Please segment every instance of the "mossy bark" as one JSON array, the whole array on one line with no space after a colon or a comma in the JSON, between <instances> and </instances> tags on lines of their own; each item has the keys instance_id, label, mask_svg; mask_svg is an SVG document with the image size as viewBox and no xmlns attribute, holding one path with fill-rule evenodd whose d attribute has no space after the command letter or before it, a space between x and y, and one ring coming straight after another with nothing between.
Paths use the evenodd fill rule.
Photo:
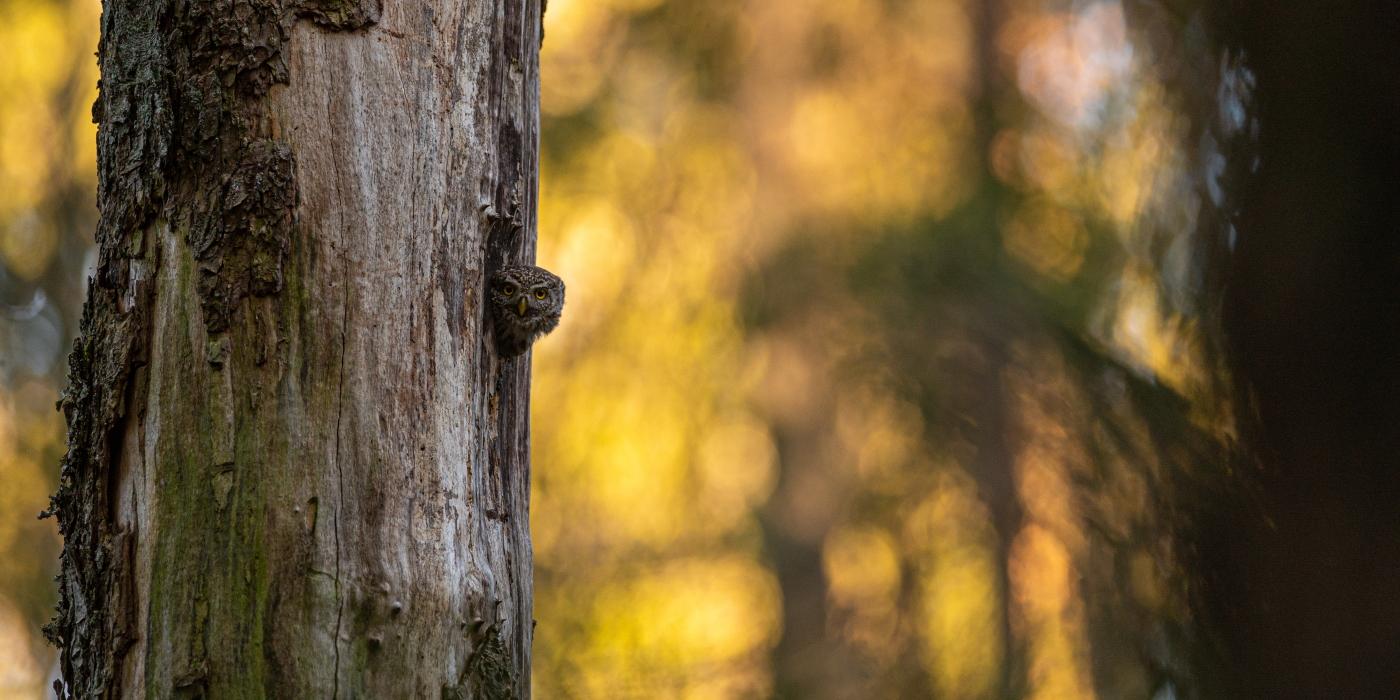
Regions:
<instances>
[{"instance_id":1,"label":"mossy bark","mask_svg":"<svg viewBox=\"0 0 1400 700\"><path fill-rule=\"evenodd\" d=\"M537 169L539 2L435 0L381 7L378 0L105 0L100 51L98 256L61 406L69 421L69 446L53 508L65 538L58 615L47 632L62 647L60 697L527 697L532 585L528 517L528 357L503 362L494 355L480 304L482 281L493 265L532 260Z\"/></svg>"}]
</instances>

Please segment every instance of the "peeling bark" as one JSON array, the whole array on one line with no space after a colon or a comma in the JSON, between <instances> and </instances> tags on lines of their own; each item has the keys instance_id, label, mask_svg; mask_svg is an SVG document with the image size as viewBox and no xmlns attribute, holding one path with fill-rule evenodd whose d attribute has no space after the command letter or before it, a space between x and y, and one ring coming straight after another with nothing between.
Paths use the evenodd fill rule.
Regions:
<instances>
[{"instance_id":1,"label":"peeling bark","mask_svg":"<svg viewBox=\"0 0 1400 700\"><path fill-rule=\"evenodd\" d=\"M503 362L495 357L480 304L482 282L493 265L533 259L537 162L540 5L536 0L492 4L437 0L381 8L377 0L105 0L100 48L98 261L70 362L70 384L60 403L69 423L69 449L52 507L65 538L58 614L46 632L62 649L59 697L528 697L532 582L528 519L528 357Z\"/></svg>"}]
</instances>

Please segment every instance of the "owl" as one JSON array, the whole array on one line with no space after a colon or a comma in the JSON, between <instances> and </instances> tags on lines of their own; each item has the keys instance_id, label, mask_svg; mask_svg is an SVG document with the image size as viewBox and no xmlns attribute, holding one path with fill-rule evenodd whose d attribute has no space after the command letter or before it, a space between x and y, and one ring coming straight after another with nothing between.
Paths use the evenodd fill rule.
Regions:
<instances>
[{"instance_id":1,"label":"owl","mask_svg":"<svg viewBox=\"0 0 1400 700\"><path fill-rule=\"evenodd\" d=\"M552 331L559 324L565 295L565 285L560 278L543 268L526 265L512 265L504 267L490 277L487 297L490 307L498 353L503 358L513 357L524 353L537 338Z\"/></svg>"}]
</instances>

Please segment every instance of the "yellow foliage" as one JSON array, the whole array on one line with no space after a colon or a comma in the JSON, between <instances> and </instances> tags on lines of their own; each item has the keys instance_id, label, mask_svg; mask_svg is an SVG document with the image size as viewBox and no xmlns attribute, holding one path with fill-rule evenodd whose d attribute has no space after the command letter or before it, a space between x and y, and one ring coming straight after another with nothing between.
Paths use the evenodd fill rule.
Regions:
<instances>
[{"instance_id":1,"label":"yellow foliage","mask_svg":"<svg viewBox=\"0 0 1400 700\"><path fill-rule=\"evenodd\" d=\"M995 541L987 513L967 475L955 467L941 473L933 492L905 518L905 545L920 564L918 624L926 667L941 696L971 698L992 697L996 692L1003 659L1002 610L1004 593L1000 590Z\"/></svg>"}]
</instances>

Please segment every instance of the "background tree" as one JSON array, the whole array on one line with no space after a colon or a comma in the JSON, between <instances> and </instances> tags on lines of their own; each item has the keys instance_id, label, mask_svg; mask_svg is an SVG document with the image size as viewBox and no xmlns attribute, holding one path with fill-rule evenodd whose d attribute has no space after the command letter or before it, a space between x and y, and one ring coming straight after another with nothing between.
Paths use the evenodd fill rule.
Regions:
<instances>
[{"instance_id":1,"label":"background tree","mask_svg":"<svg viewBox=\"0 0 1400 700\"><path fill-rule=\"evenodd\" d=\"M1243 508L1224 509L1201 545L1206 558L1201 570L1234 663L1233 690L1236 697L1388 697L1400 686L1400 671L1391 652L1400 636L1400 600L1393 592L1400 575L1400 517L1395 517L1400 484L1400 231L1400 75L1380 68L1400 62L1400 8L1384 2L1349 0L1327 4L1241 0L1227 4L1221 23L1256 74L1260 133L1255 170L1241 180L1238 246L1225 262L1222 308L1237 393L1253 413L1246 439L1258 455L1257 485L1266 518Z\"/></svg>"},{"instance_id":2,"label":"background tree","mask_svg":"<svg viewBox=\"0 0 1400 700\"><path fill-rule=\"evenodd\" d=\"M103 88L92 113L98 122L98 256L62 402L70 443L53 506L64 536L59 613L48 634L62 648L63 694L81 698L191 695L520 697L528 694L532 583L528 515L528 359L501 363L488 345L480 303L483 275L494 265L533 259L540 4L527 0L499 4L429 3L380 9L378 2L209 1L105 4L99 52Z\"/></svg>"}]
</instances>

